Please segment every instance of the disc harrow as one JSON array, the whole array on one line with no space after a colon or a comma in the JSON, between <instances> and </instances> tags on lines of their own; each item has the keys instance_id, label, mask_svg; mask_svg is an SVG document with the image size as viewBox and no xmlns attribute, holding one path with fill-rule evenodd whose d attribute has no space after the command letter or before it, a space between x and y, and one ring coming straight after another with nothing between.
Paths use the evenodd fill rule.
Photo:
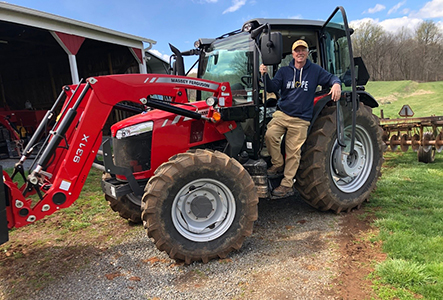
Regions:
<instances>
[{"instance_id":1,"label":"disc harrow","mask_svg":"<svg viewBox=\"0 0 443 300\"><path fill-rule=\"evenodd\" d=\"M415 118L380 119L380 125L383 130L383 141L385 142L386 146L385 150L396 151L400 148L401 151L406 152L411 147L413 151L417 152L417 157L419 162L429 163L434 162L435 154L436 152L440 153L443 149L443 133L442 129L443 125L443 116L433 116L429 117Z\"/></svg>"}]
</instances>

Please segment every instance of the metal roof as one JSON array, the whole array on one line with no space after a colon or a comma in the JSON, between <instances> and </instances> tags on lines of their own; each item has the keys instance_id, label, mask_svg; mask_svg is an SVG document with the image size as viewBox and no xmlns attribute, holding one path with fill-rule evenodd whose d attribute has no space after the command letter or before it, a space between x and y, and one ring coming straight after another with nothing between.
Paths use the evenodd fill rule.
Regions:
<instances>
[{"instance_id":1,"label":"metal roof","mask_svg":"<svg viewBox=\"0 0 443 300\"><path fill-rule=\"evenodd\" d=\"M304 26L311 26L320 27L324 25L325 21L316 20L296 19L274 19L268 18L256 18L250 20L244 23L258 22L256 23L261 24L269 23L271 26L281 25L285 25Z\"/></svg>"},{"instance_id":2,"label":"metal roof","mask_svg":"<svg viewBox=\"0 0 443 300\"><path fill-rule=\"evenodd\" d=\"M23 7L3 2L0 2L0 20L21 24L53 31L61 32L106 42L143 49L150 49L156 42L156 41L143 37L128 34L87 23L28 8ZM143 42L149 43L149 47L143 47Z\"/></svg>"}]
</instances>

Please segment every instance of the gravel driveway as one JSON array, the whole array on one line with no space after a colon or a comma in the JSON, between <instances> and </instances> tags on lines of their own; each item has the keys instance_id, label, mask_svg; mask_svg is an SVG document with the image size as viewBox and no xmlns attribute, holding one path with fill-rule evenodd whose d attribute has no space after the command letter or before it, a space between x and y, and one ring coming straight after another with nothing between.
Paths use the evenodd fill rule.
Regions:
<instances>
[{"instance_id":1,"label":"gravel driveway","mask_svg":"<svg viewBox=\"0 0 443 300\"><path fill-rule=\"evenodd\" d=\"M340 216L327 212L319 212L304 203L299 196L276 201L262 200L259 205L259 218L255 225L253 235L245 240L242 248L222 260L213 260L206 264L196 263L189 265L178 264L172 260L163 252L158 251L153 243L148 238L142 226L122 244L104 251L85 267L72 273L67 273L28 298L31 299L192 299L334 299L330 291L332 278L337 275L337 245L334 238L338 235Z\"/></svg>"}]
</instances>

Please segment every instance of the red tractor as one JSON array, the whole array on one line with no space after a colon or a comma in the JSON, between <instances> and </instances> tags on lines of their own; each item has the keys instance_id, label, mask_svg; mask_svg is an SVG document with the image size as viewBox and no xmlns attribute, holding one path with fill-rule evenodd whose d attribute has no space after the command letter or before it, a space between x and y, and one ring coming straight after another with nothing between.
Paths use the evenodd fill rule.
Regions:
<instances>
[{"instance_id":1,"label":"red tractor","mask_svg":"<svg viewBox=\"0 0 443 300\"><path fill-rule=\"evenodd\" d=\"M4 190L0 208L0 242L7 242L9 228L24 226L71 205L78 197L92 165L99 166L105 173L102 186L111 207L123 217L134 222L141 222L159 249L168 253L171 258L183 260L187 263L226 256L233 250L240 248L245 238L252 233L259 198L268 198L281 179L268 179L267 170L269 158L263 142L266 127L279 96L268 97L260 80L259 65L264 62L274 75L280 64L287 64L291 55L291 44L298 39L303 38L309 45L310 59L341 79L343 92L340 102L331 101L326 88L318 87L313 116L296 178L296 187L303 199L320 210L348 211L361 205L375 188L382 162L383 145L378 120L370 111L379 104L362 88L369 78L361 58L353 59L349 28L343 8L338 7L327 22L299 20L255 19L244 24L243 28L214 39L199 39L194 50L182 52L171 46L173 53L173 75L141 74L94 77L77 86L66 86L26 148L11 177L4 172ZM128 107L121 102L131 102L140 104L140 113L111 126L112 138L104 142L102 154L99 149L102 142L102 129L113 106ZM64 104L49 137L45 141L28 177L24 174L23 163L29 156L45 125L54 119L56 107L64 100ZM184 55L198 56L198 78L186 77L183 61ZM20 173L27 182L19 188L11 178ZM103 156L103 163L94 161L100 152ZM38 201L28 197L33 194L38 194Z\"/></svg>"}]
</instances>

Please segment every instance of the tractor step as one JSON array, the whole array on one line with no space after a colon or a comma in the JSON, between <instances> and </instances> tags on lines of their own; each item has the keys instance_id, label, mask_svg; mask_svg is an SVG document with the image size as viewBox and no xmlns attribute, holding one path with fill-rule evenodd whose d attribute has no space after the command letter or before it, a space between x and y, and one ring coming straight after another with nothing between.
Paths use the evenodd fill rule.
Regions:
<instances>
[{"instance_id":1,"label":"tractor step","mask_svg":"<svg viewBox=\"0 0 443 300\"><path fill-rule=\"evenodd\" d=\"M9 233L7 217L6 210L6 197L4 185L3 180L3 176L1 176L0 183L0 245L7 242L9 239ZM1 165L0 168L0 173L3 174L3 170Z\"/></svg>"}]
</instances>

